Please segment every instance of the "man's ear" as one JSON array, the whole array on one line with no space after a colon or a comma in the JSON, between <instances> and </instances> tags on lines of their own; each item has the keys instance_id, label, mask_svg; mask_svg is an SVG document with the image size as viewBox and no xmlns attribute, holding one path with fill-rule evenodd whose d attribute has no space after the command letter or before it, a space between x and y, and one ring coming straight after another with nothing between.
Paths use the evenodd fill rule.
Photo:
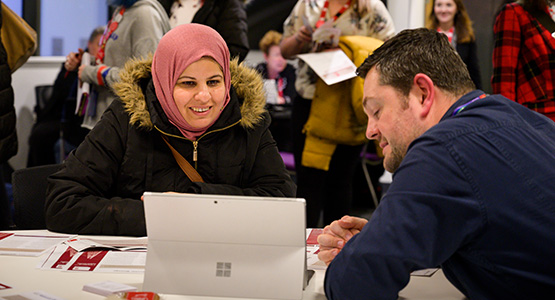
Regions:
<instances>
[{"instance_id":1,"label":"man's ear","mask_svg":"<svg viewBox=\"0 0 555 300\"><path fill-rule=\"evenodd\" d=\"M420 105L420 117L425 118L430 112L435 99L435 91L433 81L426 75L421 73L415 74L414 81L413 80L414 86L412 87L417 88Z\"/></svg>"}]
</instances>

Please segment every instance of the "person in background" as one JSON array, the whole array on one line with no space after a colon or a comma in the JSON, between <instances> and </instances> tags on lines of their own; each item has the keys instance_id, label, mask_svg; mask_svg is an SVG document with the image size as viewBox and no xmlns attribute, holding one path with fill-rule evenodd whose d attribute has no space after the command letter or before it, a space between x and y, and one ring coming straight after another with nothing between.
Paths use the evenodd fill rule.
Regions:
<instances>
[{"instance_id":1,"label":"person in background","mask_svg":"<svg viewBox=\"0 0 555 300\"><path fill-rule=\"evenodd\" d=\"M269 30L259 42L259 47L262 52L265 61L257 65L256 69L260 72L264 79L272 79L276 81L276 87L278 94L277 105L290 104L296 95L295 84L296 72L295 67L286 61L281 54L280 45L282 34L274 30Z\"/></svg>"},{"instance_id":2,"label":"person in background","mask_svg":"<svg viewBox=\"0 0 555 300\"><path fill-rule=\"evenodd\" d=\"M50 176L45 208L46 224L49 230L69 233L144 236L146 232L143 203L141 197L145 191L287 197L295 197L295 186L286 169L269 130L270 116L266 111L261 77L256 71L234 61L230 63L229 51L223 38L212 28L199 24L184 24L174 28L164 36L152 58L130 61L122 71L120 82L113 86L118 97L110 106L82 144L68 156L60 171ZM180 154L204 180L193 182L176 161ZM179 154L171 154L174 149Z\"/></svg>"},{"instance_id":3,"label":"person in background","mask_svg":"<svg viewBox=\"0 0 555 300\"><path fill-rule=\"evenodd\" d=\"M80 65L78 72L78 78L83 82L89 83L92 89L86 106L79 110L79 115L84 116L83 127L90 129L97 123L104 111L110 104L115 97L111 90L112 84L119 80L119 72L129 58L145 57L154 52L160 39L170 28L168 17L160 3L155 0L107 0L108 5L116 7L112 18L106 26L106 30L100 39L100 46L94 61L94 65L81 64L82 53L70 53L66 58L72 61L77 60Z\"/></svg>"},{"instance_id":4,"label":"person in background","mask_svg":"<svg viewBox=\"0 0 555 300\"><path fill-rule=\"evenodd\" d=\"M77 73L80 61L77 57L71 56L63 64L54 82L53 89L51 96L46 102L44 108L37 110L37 119L31 130L29 138L29 150L27 162L28 167L57 163L56 144L59 148L60 130L64 131L62 135L65 140L70 141L66 145L68 150L75 147L68 147L71 145L77 145L82 141L89 130L81 127L82 118L74 115L78 80L77 79ZM79 49L78 53L88 52L94 58L98 52L100 39L105 29L103 25L93 30L89 37L86 50Z\"/></svg>"},{"instance_id":5,"label":"person in background","mask_svg":"<svg viewBox=\"0 0 555 300\"><path fill-rule=\"evenodd\" d=\"M170 23L172 28L178 25L190 23L204 24L216 30L225 40L230 51L232 57L238 57L241 63L246 57L249 50L247 16L243 0L158 0L164 7L170 19Z\"/></svg>"},{"instance_id":6,"label":"person in background","mask_svg":"<svg viewBox=\"0 0 555 300\"><path fill-rule=\"evenodd\" d=\"M303 61L299 60L295 85L298 95L293 101L292 116L292 138L293 142L297 183L297 196L306 199L307 209L307 227L320 227L320 215L323 213L324 224L328 223L349 212L352 200L352 182L356 168L359 164L361 150L366 140L357 145L338 144L331 154L331 159L325 167L317 167L309 166L303 157L307 136L303 131L309 117L317 83L317 75ZM326 23L339 30L342 36L362 36L385 40L394 35L394 26L391 16L381 0L299 0L284 23L284 30L283 39L280 45L282 55L287 59L293 58L298 54L312 52L316 47L312 34ZM358 119L353 112L340 118L344 120ZM360 137L365 140L363 132L359 132Z\"/></svg>"},{"instance_id":7,"label":"person in background","mask_svg":"<svg viewBox=\"0 0 555 300\"><path fill-rule=\"evenodd\" d=\"M296 96L295 83L296 75L296 71L295 67L288 63L281 54L280 45L282 34L274 30L269 30L259 42L259 47L263 54L265 62L259 64L255 67L261 74L264 79L273 81L276 93L268 93L268 95L277 95L276 99L267 99L267 107L272 117L272 124L270 129L278 145L278 150L283 151L292 152L291 123L291 102ZM272 82L266 82L264 88L271 88L266 85Z\"/></svg>"},{"instance_id":8,"label":"person in background","mask_svg":"<svg viewBox=\"0 0 555 300\"><path fill-rule=\"evenodd\" d=\"M472 24L462 0L432 0L430 4L432 8L426 20L426 28L436 30L447 35L450 43L457 51L468 68L471 78L477 89L482 89L481 78L478 58L476 40Z\"/></svg>"},{"instance_id":9,"label":"person in background","mask_svg":"<svg viewBox=\"0 0 555 300\"><path fill-rule=\"evenodd\" d=\"M497 16L494 27L493 73L491 80L492 88L494 93L499 93L535 111L542 113L555 121L555 67L553 63L555 59L555 0L524 0L506 4Z\"/></svg>"},{"instance_id":10,"label":"person in background","mask_svg":"<svg viewBox=\"0 0 555 300\"><path fill-rule=\"evenodd\" d=\"M378 48L356 71L364 79L364 110L368 116L367 137L378 141L384 152L384 167L394 174L394 180L370 220L346 216L326 227L318 239L320 246L319 258L328 264L324 285L327 299L397 299L399 291L407 285L412 271L440 266L447 279L469 299L544 299L555 292L555 262L552 257L555 246L555 184L555 122L500 95L488 95L476 89L464 64L443 33L421 28L401 32Z\"/></svg>"},{"instance_id":11,"label":"person in background","mask_svg":"<svg viewBox=\"0 0 555 300\"><path fill-rule=\"evenodd\" d=\"M0 179L2 180L0 186L0 230L8 229L12 223L10 211L10 202L5 187L3 172L3 164L8 162L6 161L16 154L18 149L18 145L16 127L16 116L14 104L14 92L11 84L12 80L10 68L8 64L7 53L0 36L0 124L3 124L0 127ZM2 12L0 8L0 29L2 25Z\"/></svg>"}]
</instances>

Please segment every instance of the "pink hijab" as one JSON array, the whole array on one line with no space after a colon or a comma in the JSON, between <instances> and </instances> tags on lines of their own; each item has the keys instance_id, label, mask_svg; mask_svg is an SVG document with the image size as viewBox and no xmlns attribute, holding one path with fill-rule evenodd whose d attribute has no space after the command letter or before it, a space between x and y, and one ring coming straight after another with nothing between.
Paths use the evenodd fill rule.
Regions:
<instances>
[{"instance_id":1,"label":"pink hijab","mask_svg":"<svg viewBox=\"0 0 555 300\"><path fill-rule=\"evenodd\" d=\"M173 98L173 90L178 78L189 65L197 61L203 57L211 57L219 64L223 71L224 82L226 89L224 105L221 110L229 103L230 97L229 93L231 84L229 67L230 61L230 56L228 48L222 37L213 29L204 25L191 23L177 26L165 34L161 39L153 57L152 68L153 83L154 83L156 95L160 103L163 110L172 124L176 126L185 137L191 140L195 140L207 130L218 118L204 128L193 128L181 115Z\"/></svg>"}]
</instances>

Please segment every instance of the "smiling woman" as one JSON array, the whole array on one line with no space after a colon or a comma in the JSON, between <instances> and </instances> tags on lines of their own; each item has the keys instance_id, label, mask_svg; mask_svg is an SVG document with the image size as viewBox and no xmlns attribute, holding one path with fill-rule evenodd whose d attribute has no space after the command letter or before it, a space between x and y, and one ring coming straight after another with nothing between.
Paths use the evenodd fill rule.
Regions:
<instances>
[{"instance_id":1,"label":"smiling woman","mask_svg":"<svg viewBox=\"0 0 555 300\"><path fill-rule=\"evenodd\" d=\"M143 203L140 196L146 191L289 197L295 196L295 186L286 169L269 130L270 116L264 109L265 103L262 80L256 71L234 61L230 62L229 51L222 37L214 29L198 24L188 24L175 27L162 38L153 57L149 59L129 61L121 75L121 82L113 86L120 101L114 101L84 142L65 161L61 171L52 176L46 207L46 221L48 230L84 234L134 235L141 236L146 234ZM176 161L181 155L202 177L202 182L189 178Z\"/></svg>"},{"instance_id":2,"label":"smiling woman","mask_svg":"<svg viewBox=\"0 0 555 300\"><path fill-rule=\"evenodd\" d=\"M477 89L482 89L480 70L477 54L477 46L472 23L464 5L462 0L434 0L430 2L431 8L427 17L426 24L426 28L439 31L443 33L447 36L450 43L457 51L463 60Z\"/></svg>"}]
</instances>

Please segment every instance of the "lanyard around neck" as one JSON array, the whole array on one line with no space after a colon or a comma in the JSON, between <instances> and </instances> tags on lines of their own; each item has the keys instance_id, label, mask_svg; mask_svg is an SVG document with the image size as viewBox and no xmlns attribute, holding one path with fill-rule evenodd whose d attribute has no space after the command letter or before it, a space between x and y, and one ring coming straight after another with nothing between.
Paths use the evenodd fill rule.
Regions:
<instances>
[{"instance_id":1,"label":"lanyard around neck","mask_svg":"<svg viewBox=\"0 0 555 300\"><path fill-rule=\"evenodd\" d=\"M319 19L314 27L318 28L324 24L326 20L326 16L329 6L329 2L330 1L326 0ZM351 0L350 0L345 4L344 4L342 8L338 11L338 13L333 16L333 22L335 22L339 16L345 12L349 7L351 2Z\"/></svg>"},{"instance_id":2,"label":"lanyard around neck","mask_svg":"<svg viewBox=\"0 0 555 300\"><path fill-rule=\"evenodd\" d=\"M99 44L100 46L96 56L96 63L99 64L103 63L105 54L105 47L107 42L110 38L112 34L117 28L120 22L122 21L124 12L125 12L125 7L121 7L121 8L117 14L110 20L102 36Z\"/></svg>"},{"instance_id":3,"label":"lanyard around neck","mask_svg":"<svg viewBox=\"0 0 555 300\"><path fill-rule=\"evenodd\" d=\"M484 94L482 94L477 97L476 97L462 105L458 106L453 112L452 116L454 116L461 112L467 106L472 103L478 100L485 98L488 95Z\"/></svg>"}]
</instances>

